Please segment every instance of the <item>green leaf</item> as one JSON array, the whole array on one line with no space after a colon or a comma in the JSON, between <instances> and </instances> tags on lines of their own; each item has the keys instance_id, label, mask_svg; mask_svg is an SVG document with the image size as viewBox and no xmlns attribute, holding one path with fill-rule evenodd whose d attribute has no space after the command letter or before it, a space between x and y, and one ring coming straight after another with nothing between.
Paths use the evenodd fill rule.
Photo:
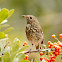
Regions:
<instances>
[{"instance_id":1,"label":"green leaf","mask_svg":"<svg viewBox=\"0 0 62 62\"><path fill-rule=\"evenodd\" d=\"M2 57L0 55L0 62L2 62Z\"/></svg>"},{"instance_id":2,"label":"green leaf","mask_svg":"<svg viewBox=\"0 0 62 62\"><path fill-rule=\"evenodd\" d=\"M5 33L4 32L0 32L0 39L5 38Z\"/></svg>"},{"instance_id":3,"label":"green leaf","mask_svg":"<svg viewBox=\"0 0 62 62\"><path fill-rule=\"evenodd\" d=\"M20 53L16 55L16 58L19 58L19 61L23 60L25 56L25 54L21 53Z\"/></svg>"},{"instance_id":4,"label":"green leaf","mask_svg":"<svg viewBox=\"0 0 62 62\"><path fill-rule=\"evenodd\" d=\"M3 32L6 33L12 30L13 29L15 28L11 27L7 29Z\"/></svg>"},{"instance_id":5,"label":"green leaf","mask_svg":"<svg viewBox=\"0 0 62 62\"><path fill-rule=\"evenodd\" d=\"M0 48L0 53L1 51L1 46Z\"/></svg>"},{"instance_id":6,"label":"green leaf","mask_svg":"<svg viewBox=\"0 0 62 62\"><path fill-rule=\"evenodd\" d=\"M4 25L1 25L1 27L7 27L11 25L6 24Z\"/></svg>"},{"instance_id":7,"label":"green leaf","mask_svg":"<svg viewBox=\"0 0 62 62\"><path fill-rule=\"evenodd\" d=\"M12 10L10 10L8 14L8 18L13 14L14 10L13 8Z\"/></svg>"},{"instance_id":8,"label":"green leaf","mask_svg":"<svg viewBox=\"0 0 62 62\"><path fill-rule=\"evenodd\" d=\"M3 62L9 62L10 58L10 56L8 52L5 52L3 60L5 61Z\"/></svg>"},{"instance_id":9,"label":"green leaf","mask_svg":"<svg viewBox=\"0 0 62 62\"><path fill-rule=\"evenodd\" d=\"M35 60L33 58L31 61L32 62L34 61L33 60L35 61L34 62L38 62L35 58Z\"/></svg>"},{"instance_id":10,"label":"green leaf","mask_svg":"<svg viewBox=\"0 0 62 62\"><path fill-rule=\"evenodd\" d=\"M38 62L35 58L35 61L33 62Z\"/></svg>"},{"instance_id":11,"label":"green leaf","mask_svg":"<svg viewBox=\"0 0 62 62\"><path fill-rule=\"evenodd\" d=\"M18 52L21 52L27 49L29 46L28 45L26 46L22 46L24 47L20 48Z\"/></svg>"},{"instance_id":12,"label":"green leaf","mask_svg":"<svg viewBox=\"0 0 62 62\"><path fill-rule=\"evenodd\" d=\"M13 9L9 11L8 9L4 8L0 10L0 23L4 20L8 18L13 14L14 10L15 9Z\"/></svg>"},{"instance_id":13,"label":"green leaf","mask_svg":"<svg viewBox=\"0 0 62 62\"><path fill-rule=\"evenodd\" d=\"M8 17L8 9L3 8L2 10L1 8L0 15L0 23Z\"/></svg>"},{"instance_id":14,"label":"green leaf","mask_svg":"<svg viewBox=\"0 0 62 62\"><path fill-rule=\"evenodd\" d=\"M18 40L14 41L12 48L12 52L17 52L20 46L20 42L21 41Z\"/></svg>"},{"instance_id":15,"label":"green leaf","mask_svg":"<svg viewBox=\"0 0 62 62\"><path fill-rule=\"evenodd\" d=\"M10 57L10 61L8 62L13 62L14 59L16 54L16 50L14 53L12 50L12 53Z\"/></svg>"},{"instance_id":16,"label":"green leaf","mask_svg":"<svg viewBox=\"0 0 62 62\"><path fill-rule=\"evenodd\" d=\"M21 60L23 61L18 61L21 62L31 62L28 60Z\"/></svg>"}]
</instances>

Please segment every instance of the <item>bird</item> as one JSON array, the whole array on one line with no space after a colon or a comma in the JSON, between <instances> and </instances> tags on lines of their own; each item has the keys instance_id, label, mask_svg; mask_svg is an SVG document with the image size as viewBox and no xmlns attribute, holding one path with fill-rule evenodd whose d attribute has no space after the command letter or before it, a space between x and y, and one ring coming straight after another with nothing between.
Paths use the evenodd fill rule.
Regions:
<instances>
[{"instance_id":1,"label":"bird","mask_svg":"<svg viewBox=\"0 0 62 62\"><path fill-rule=\"evenodd\" d=\"M26 36L28 40L29 41L33 44L31 45L35 45L36 49L36 50L40 50L41 48L41 44L43 44L44 40L43 32L38 20L35 16L31 15L22 15L27 21L26 28L25 33L26 31Z\"/></svg>"}]
</instances>

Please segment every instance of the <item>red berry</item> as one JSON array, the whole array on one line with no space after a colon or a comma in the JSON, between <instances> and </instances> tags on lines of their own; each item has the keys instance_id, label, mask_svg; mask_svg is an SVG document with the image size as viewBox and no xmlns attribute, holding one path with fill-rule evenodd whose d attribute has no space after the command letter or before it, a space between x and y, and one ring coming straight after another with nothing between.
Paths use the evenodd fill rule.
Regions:
<instances>
[{"instance_id":1,"label":"red berry","mask_svg":"<svg viewBox=\"0 0 62 62\"><path fill-rule=\"evenodd\" d=\"M43 59L41 56L40 60L42 61Z\"/></svg>"},{"instance_id":2,"label":"red berry","mask_svg":"<svg viewBox=\"0 0 62 62\"><path fill-rule=\"evenodd\" d=\"M50 43L51 46L53 46L53 43Z\"/></svg>"},{"instance_id":3,"label":"red berry","mask_svg":"<svg viewBox=\"0 0 62 62\"><path fill-rule=\"evenodd\" d=\"M52 44L55 45L57 45L57 43Z\"/></svg>"},{"instance_id":4,"label":"red berry","mask_svg":"<svg viewBox=\"0 0 62 62\"><path fill-rule=\"evenodd\" d=\"M61 43L59 45L62 49L62 43Z\"/></svg>"},{"instance_id":5,"label":"red berry","mask_svg":"<svg viewBox=\"0 0 62 62\"><path fill-rule=\"evenodd\" d=\"M43 52L40 52L41 57L43 54Z\"/></svg>"},{"instance_id":6,"label":"red berry","mask_svg":"<svg viewBox=\"0 0 62 62\"><path fill-rule=\"evenodd\" d=\"M28 60L28 58L24 58L24 60Z\"/></svg>"},{"instance_id":7,"label":"red berry","mask_svg":"<svg viewBox=\"0 0 62 62\"><path fill-rule=\"evenodd\" d=\"M28 55L25 55L26 58L28 58Z\"/></svg>"},{"instance_id":8,"label":"red berry","mask_svg":"<svg viewBox=\"0 0 62 62\"><path fill-rule=\"evenodd\" d=\"M50 48L51 48L51 45L47 46Z\"/></svg>"},{"instance_id":9,"label":"red berry","mask_svg":"<svg viewBox=\"0 0 62 62\"><path fill-rule=\"evenodd\" d=\"M24 60L28 60L28 55L25 55L25 56Z\"/></svg>"},{"instance_id":10,"label":"red berry","mask_svg":"<svg viewBox=\"0 0 62 62\"><path fill-rule=\"evenodd\" d=\"M59 38L62 39L62 37Z\"/></svg>"},{"instance_id":11,"label":"red berry","mask_svg":"<svg viewBox=\"0 0 62 62\"><path fill-rule=\"evenodd\" d=\"M59 49L55 48L55 52L58 52L58 50Z\"/></svg>"},{"instance_id":12,"label":"red berry","mask_svg":"<svg viewBox=\"0 0 62 62\"><path fill-rule=\"evenodd\" d=\"M56 56L51 57L55 59L56 59Z\"/></svg>"},{"instance_id":13,"label":"red berry","mask_svg":"<svg viewBox=\"0 0 62 62\"><path fill-rule=\"evenodd\" d=\"M58 46L57 48L58 50L62 48Z\"/></svg>"},{"instance_id":14,"label":"red berry","mask_svg":"<svg viewBox=\"0 0 62 62\"><path fill-rule=\"evenodd\" d=\"M25 46L24 43L23 46Z\"/></svg>"},{"instance_id":15,"label":"red berry","mask_svg":"<svg viewBox=\"0 0 62 62\"><path fill-rule=\"evenodd\" d=\"M60 36L60 39L62 39L62 34L58 35Z\"/></svg>"},{"instance_id":16,"label":"red berry","mask_svg":"<svg viewBox=\"0 0 62 62\"><path fill-rule=\"evenodd\" d=\"M55 51L53 51L53 54L55 54Z\"/></svg>"},{"instance_id":17,"label":"red berry","mask_svg":"<svg viewBox=\"0 0 62 62\"><path fill-rule=\"evenodd\" d=\"M54 48L56 48L56 45L53 45Z\"/></svg>"},{"instance_id":18,"label":"red berry","mask_svg":"<svg viewBox=\"0 0 62 62\"><path fill-rule=\"evenodd\" d=\"M49 58L47 61L48 62L50 62Z\"/></svg>"},{"instance_id":19,"label":"red berry","mask_svg":"<svg viewBox=\"0 0 62 62\"><path fill-rule=\"evenodd\" d=\"M50 56L52 56L51 54Z\"/></svg>"},{"instance_id":20,"label":"red berry","mask_svg":"<svg viewBox=\"0 0 62 62\"><path fill-rule=\"evenodd\" d=\"M60 51L62 50L58 50L58 53L62 52Z\"/></svg>"},{"instance_id":21,"label":"red berry","mask_svg":"<svg viewBox=\"0 0 62 62\"><path fill-rule=\"evenodd\" d=\"M27 42L24 42L24 45L27 45Z\"/></svg>"},{"instance_id":22,"label":"red berry","mask_svg":"<svg viewBox=\"0 0 62 62\"><path fill-rule=\"evenodd\" d=\"M58 41L57 43L59 46L60 42L60 41Z\"/></svg>"},{"instance_id":23,"label":"red berry","mask_svg":"<svg viewBox=\"0 0 62 62\"><path fill-rule=\"evenodd\" d=\"M51 61L55 61L54 57L53 59L52 57Z\"/></svg>"},{"instance_id":24,"label":"red berry","mask_svg":"<svg viewBox=\"0 0 62 62\"><path fill-rule=\"evenodd\" d=\"M53 33L52 38L55 38L55 35Z\"/></svg>"},{"instance_id":25,"label":"red berry","mask_svg":"<svg viewBox=\"0 0 62 62\"><path fill-rule=\"evenodd\" d=\"M48 41L49 46L51 42L52 41Z\"/></svg>"},{"instance_id":26,"label":"red berry","mask_svg":"<svg viewBox=\"0 0 62 62\"><path fill-rule=\"evenodd\" d=\"M58 54L58 52L55 52L55 56L59 55Z\"/></svg>"}]
</instances>

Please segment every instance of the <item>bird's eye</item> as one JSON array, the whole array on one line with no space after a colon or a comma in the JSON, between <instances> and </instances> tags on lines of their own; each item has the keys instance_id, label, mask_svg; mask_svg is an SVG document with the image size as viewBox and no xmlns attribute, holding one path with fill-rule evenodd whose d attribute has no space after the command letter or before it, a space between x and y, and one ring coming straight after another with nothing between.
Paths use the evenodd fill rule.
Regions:
<instances>
[{"instance_id":1,"label":"bird's eye","mask_svg":"<svg viewBox=\"0 0 62 62\"><path fill-rule=\"evenodd\" d=\"M32 17L29 18L32 19Z\"/></svg>"}]
</instances>

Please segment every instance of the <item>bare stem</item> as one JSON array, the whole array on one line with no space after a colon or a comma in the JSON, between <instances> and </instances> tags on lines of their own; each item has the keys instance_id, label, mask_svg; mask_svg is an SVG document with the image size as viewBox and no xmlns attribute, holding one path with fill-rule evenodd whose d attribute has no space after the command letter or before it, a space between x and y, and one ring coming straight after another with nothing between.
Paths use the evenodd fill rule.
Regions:
<instances>
[{"instance_id":1,"label":"bare stem","mask_svg":"<svg viewBox=\"0 0 62 62\"><path fill-rule=\"evenodd\" d=\"M36 50L31 50L22 52L25 54L30 53L42 52L47 52L47 53L51 51L52 51L56 50L53 48L52 49L48 49ZM60 54L62 54L61 52ZM61 51L62 53L62 50Z\"/></svg>"},{"instance_id":2,"label":"bare stem","mask_svg":"<svg viewBox=\"0 0 62 62\"><path fill-rule=\"evenodd\" d=\"M43 49L41 50L34 50L24 51L24 54L31 53L37 52L41 52L51 50L49 49Z\"/></svg>"},{"instance_id":3,"label":"bare stem","mask_svg":"<svg viewBox=\"0 0 62 62\"><path fill-rule=\"evenodd\" d=\"M58 41L59 41L58 38L54 38Z\"/></svg>"}]
</instances>

